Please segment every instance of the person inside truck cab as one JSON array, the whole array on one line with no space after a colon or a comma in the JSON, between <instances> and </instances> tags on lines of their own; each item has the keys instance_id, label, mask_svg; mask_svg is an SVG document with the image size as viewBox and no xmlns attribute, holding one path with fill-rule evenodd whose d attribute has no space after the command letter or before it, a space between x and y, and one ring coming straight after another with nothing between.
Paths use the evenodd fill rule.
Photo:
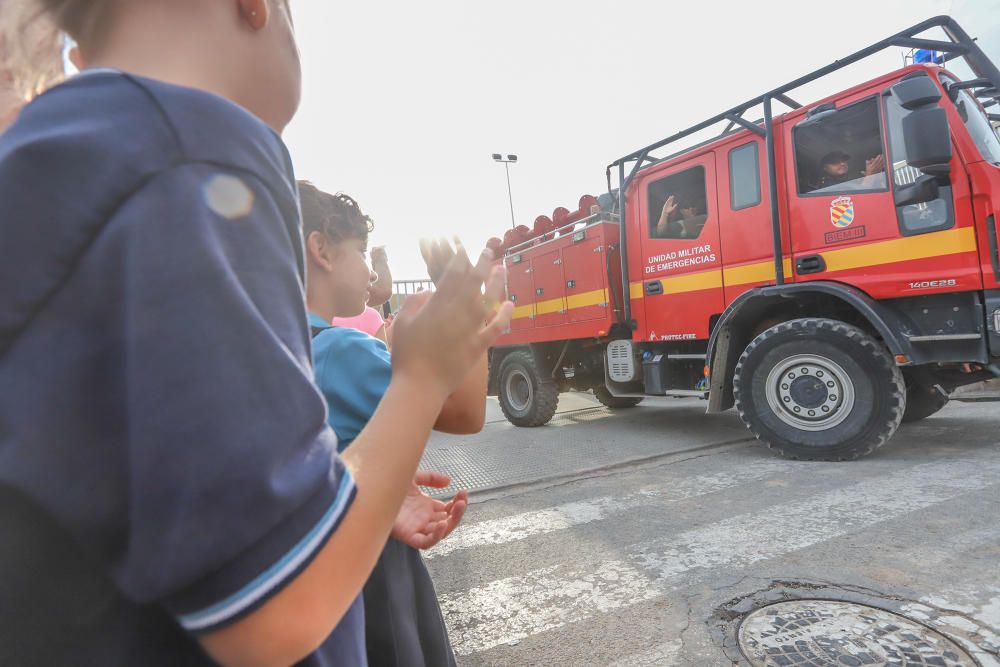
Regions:
<instances>
[{"instance_id":1,"label":"person inside truck cab","mask_svg":"<svg viewBox=\"0 0 1000 667\"><path fill-rule=\"evenodd\" d=\"M852 174L851 165L851 155L839 150L835 150L824 155L820 162L820 175L811 189L813 191L842 185L852 181L859 181L851 184L852 189L876 189L885 187L885 159L881 153L871 157L865 161L865 169Z\"/></svg>"},{"instance_id":2,"label":"person inside truck cab","mask_svg":"<svg viewBox=\"0 0 1000 667\"><path fill-rule=\"evenodd\" d=\"M665 239L693 239L699 236L707 218L707 214L702 212L704 208L692 198L685 199L671 193L667 198L661 210L660 216L655 229L655 237Z\"/></svg>"}]
</instances>

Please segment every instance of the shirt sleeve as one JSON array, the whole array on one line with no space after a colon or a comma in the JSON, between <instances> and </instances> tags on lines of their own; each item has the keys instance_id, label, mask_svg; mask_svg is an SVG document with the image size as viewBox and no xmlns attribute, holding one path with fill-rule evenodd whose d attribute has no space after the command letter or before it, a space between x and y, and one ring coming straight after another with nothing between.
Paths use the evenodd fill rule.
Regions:
<instances>
[{"instance_id":1,"label":"shirt sleeve","mask_svg":"<svg viewBox=\"0 0 1000 667\"><path fill-rule=\"evenodd\" d=\"M162 604L190 632L204 632L224 626L259 606L296 576L327 542L355 496L354 482L336 455L336 438L326 424L325 403L313 384L309 340L302 288L294 257L295 234L290 234L268 189L251 175L199 164L179 166L153 180L121 207L105 232L127 280L120 333L127 406L126 460L128 516L121 558L112 564L112 575L126 594L138 601Z\"/></svg>"},{"instance_id":2,"label":"shirt sleeve","mask_svg":"<svg viewBox=\"0 0 1000 667\"><path fill-rule=\"evenodd\" d=\"M389 352L383 342L357 330L346 328L331 328L320 333L314 341L314 353L317 383L328 404L329 423L336 433L341 448L348 446L358 435L368 422L388 388L391 378L391 361Z\"/></svg>"}]
</instances>

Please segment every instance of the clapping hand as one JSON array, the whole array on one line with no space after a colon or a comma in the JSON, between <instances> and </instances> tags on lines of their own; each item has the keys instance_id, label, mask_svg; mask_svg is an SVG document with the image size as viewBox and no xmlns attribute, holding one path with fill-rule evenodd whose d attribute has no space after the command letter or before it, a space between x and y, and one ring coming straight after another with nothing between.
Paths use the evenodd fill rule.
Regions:
<instances>
[{"instance_id":1,"label":"clapping hand","mask_svg":"<svg viewBox=\"0 0 1000 667\"><path fill-rule=\"evenodd\" d=\"M388 265L388 260L385 246L375 246L370 249L370 258L373 265Z\"/></svg>"},{"instance_id":2,"label":"clapping hand","mask_svg":"<svg viewBox=\"0 0 1000 667\"><path fill-rule=\"evenodd\" d=\"M393 524L392 537L416 549L429 549L448 536L461 521L468 506L468 492L462 489L447 503L430 497L423 493L419 487L446 488L450 483L450 478L440 473L418 470L408 493Z\"/></svg>"},{"instance_id":3,"label":"clapping hand","mask_svg":"<svg viewBox=\"0 0 1000 667\"><path fill-rule=\"evenodd\" d=\"M420 243L420 252L427 268L430 279L437 286L448 264L455 257L455 251L447 241L441 240L436 241L422 240Z\"/></svg>"},{"instance_id":4,"label":"clapping hand","mask_svg":"<svg viewBox=\"0 0 1000 667\"><path fill-rule=\"evenodd\" d=\"M864 173L865 176L871 176L883 172L885 168L885 160L884 155L880 154L872 158L866 160L866 167Z\"/></svg>"},{"instance_id":5,"label":"clapping hand","mask_svg":"<svg viewBox=\"0 0 1000 667\"><path fill-rule=\"evenodd\" d=\"M442 401L459 387L470 370L507 327L513 312L513 303L501 301L504 290L504 267L494 266L492 251L485 250L476 265L472 265L463 247L459 244L454 248L445 241L422 244L421 250L428 261L428 269L436 279L437 291L419 293L408 297L393 323L393 375L406 375L415 379L429 392L437 392Z\"/></svg>"}]
</instances>

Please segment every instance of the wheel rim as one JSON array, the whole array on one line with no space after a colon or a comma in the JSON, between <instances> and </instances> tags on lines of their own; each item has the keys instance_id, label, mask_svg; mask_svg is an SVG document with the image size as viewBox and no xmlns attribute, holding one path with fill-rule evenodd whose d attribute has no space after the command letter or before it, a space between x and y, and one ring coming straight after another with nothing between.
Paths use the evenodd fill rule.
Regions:
<instances>
[{"instance_id":1,"label":"wheel rim","mask_svg":"<svg viewBox=\"0 0 1000 667\"><path fill-rule=\"evenodd\" d=\"M786 424L805 431L824 431L836 427L849 417L855 402L855 390L853 382L847 372L833 360L817 355L798 355L784 360L769 372L766 382L766 398L774 414Z\"/></svg>"},{"instance_id":2,"label":"wheel rim","mask_svg":"<svg viewBox=\"0 0 1000 667\"><path fill-rule=\"evenodd\" d=\"M531 403L533 396L533 389L531 381L523 371L518 370L514 370L507 375L506 384L506 396L511 407L518 412L523 412L527 410Z\"/></svg>"}]
</instances>

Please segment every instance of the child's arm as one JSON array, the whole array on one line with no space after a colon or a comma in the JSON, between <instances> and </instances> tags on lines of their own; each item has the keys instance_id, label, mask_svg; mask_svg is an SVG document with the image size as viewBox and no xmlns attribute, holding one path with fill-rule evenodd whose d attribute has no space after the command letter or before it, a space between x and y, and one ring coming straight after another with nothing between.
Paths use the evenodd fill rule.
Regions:
<instances>
[{"instance_id":1,"label":"child's arm","mask_svg":"<svg viewBox=\"0 0 1000 667\"><path fill-rule=\"evenodd\" d=\"M487 355L483 354L466 378L462 386L447 399L434 426L434 430L441 432L460 435L477 433L482 430L485 419L488 368Z\"/></svg>"},{"instance_id":2,"label":"child's arm","mask_svg":"<svg viewBox=\"0 0 1000 667\"><path fill-rule=\"evenodd\" d=\"M468 434L480 432L484 424L488 374L488 355L484 353L470 372L460 388L449 397L434 427L437 431L454 434ZM422 243L420 249L430 277L436 285L439 281L444 269L452 259L451 247L446 243ZM492 250L487 250L488 256L493 257Z\"/></svg>"},{"instance_id":3,"label":"child's arm","mask_svg":"<svg viewBox=\"0 0 1000 667\"><path fill-rule=\"evenodd\" d=\"M479 289L489 269L489 257L474 269L462 251L450 264L437 293L410 297L394 324L393 381L367 426L342 457L359 487L357 497L340 525L312 562L276 595L245 618L200 638L208 653L224 665L267 665L292 663L309 654L325 640L360 591L382 549L404 497L411 484L426 441L446 399L467 376L469 367L478 361L508 323L512 305L506 304L484 329L482 323L488 314ZM503 275L493 272L486 294L496 300L502 292ZM450 322L450 327L440 327L440 322Z\"/></svg>"}]
</instances>

